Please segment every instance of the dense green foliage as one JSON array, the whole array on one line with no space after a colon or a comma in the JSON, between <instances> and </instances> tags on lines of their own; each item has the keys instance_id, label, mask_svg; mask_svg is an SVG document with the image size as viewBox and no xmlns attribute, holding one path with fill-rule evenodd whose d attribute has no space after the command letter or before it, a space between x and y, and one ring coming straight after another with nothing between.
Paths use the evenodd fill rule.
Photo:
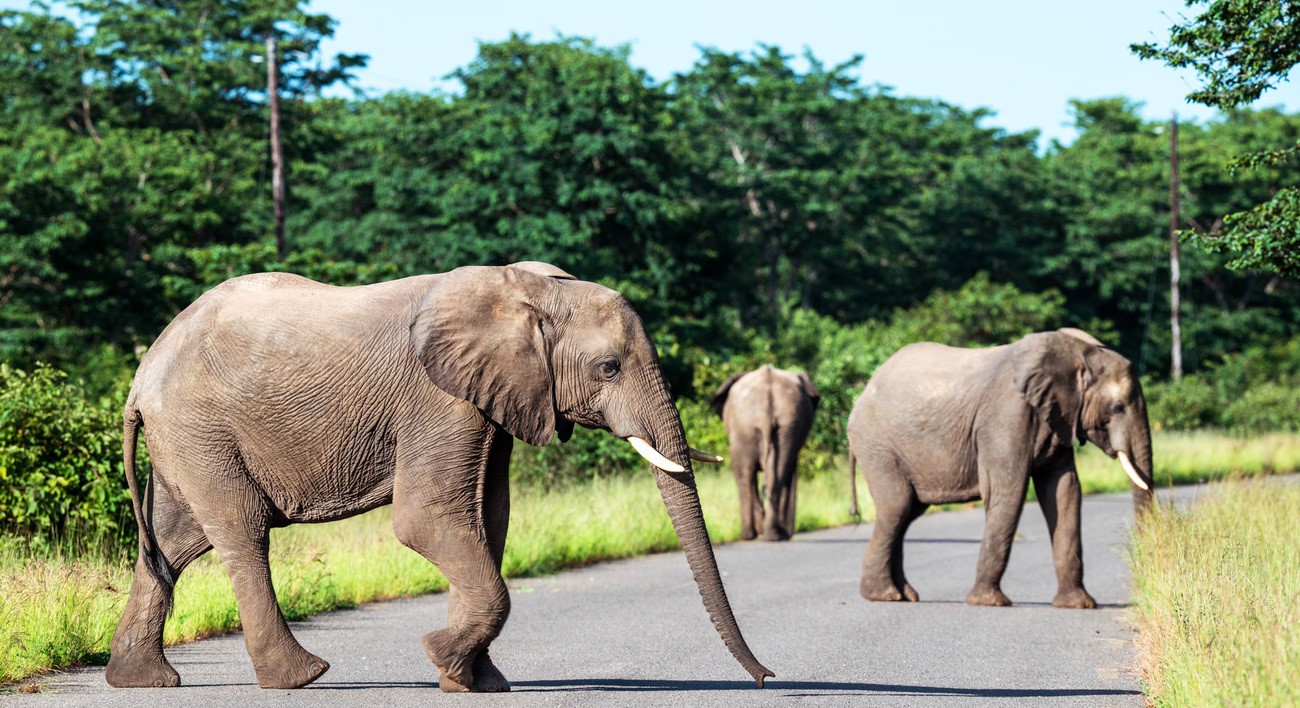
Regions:
<instances>
[{"instance_id":1,"label":"dense green foliage","mask_svg":"<svg viewBox=\"0 0 1300 708\"><path fill-rule=\"evenodd\" d=\"M1131 45L1134 52L1145 59L1159 59L1174 68L1193 68L1205 84L1188 95L1190 101L1227 110L1253 104L1267 91L1284 81L1300 60L1300 3L1293 0L1185 0L1188 7L1207 5L1202 13L1171 27L1168 44L1144 43ZM1192 240L1210 250L1231 253L1231 268L1264 268L1294 276L1300 273L1300 191L1290 179L1281 188L1243 206L1221 212L1223 222L1209 228L1193 223ZM1294 131L1271 134L1263 144L1245 146L1233 166L1247 171L1292 169L1300 144Z\"/></svg>"},{"instance_id":2,"label":"dense green foliage","mask_svg":"<svg viewBox=\"0 0 1300 708\"><path fill-rule=\"evenodd\" d=\"M120 401L90 401L80 387L66 381L66 374L42 365L27 373L0 363L0 535L19 538L33 550L46 551L63 546L66 540L75 539L77 548L111 548L135 540L135 524L124 482L121 454L122 430Z\"/></svg>"}]
</instances>

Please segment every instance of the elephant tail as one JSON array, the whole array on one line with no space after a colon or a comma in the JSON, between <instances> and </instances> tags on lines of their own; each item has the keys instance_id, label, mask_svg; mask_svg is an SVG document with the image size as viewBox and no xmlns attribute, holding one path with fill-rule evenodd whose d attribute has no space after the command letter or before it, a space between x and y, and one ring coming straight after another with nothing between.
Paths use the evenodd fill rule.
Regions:
<instances>
[{"instance_id":1,"label":"elephant tail","mask_svg":"<svg viewBox=\"0 0 1300 708\"><path fill-rule=\"evenodd\" d=\"M167 591L165 595L170 598L174 587L174 579L171 574L166 560L159 547L149 519L145 512L136 471L136 453L138 430L143 424L143 419L134 402L134 396L128 400L124 413L123 464L139 534L140 556L148 570Z\"/></svg>"},{"instance_id":2,"label":"elephant tail","mask_svg":"<svg viewBox=\"0 0 1300 708\"><path fill-rule=\"evenodd\" d=\"M859 507L856 480L857 474L857 462L854 453L850 449L849 463L851 498L850 514L855 520L859 520L861 516Z\"/></svg>"}]
</instances>

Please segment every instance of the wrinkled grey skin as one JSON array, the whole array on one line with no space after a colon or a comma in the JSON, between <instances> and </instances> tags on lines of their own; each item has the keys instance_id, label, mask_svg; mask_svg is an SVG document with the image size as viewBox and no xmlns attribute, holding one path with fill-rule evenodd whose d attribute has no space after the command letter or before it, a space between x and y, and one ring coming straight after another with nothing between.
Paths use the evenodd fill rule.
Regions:
<instances>
[{"instance_id":1,"label":"wrinkled grey skin","mask_svg":"<svg viewBox=\"0 0 1300 708\"><path fill-rule=\"evenodd\" d=\"M923 342L902 348L879 368L856 403L847 424L852 464L860 464L876 507L877 521L864 561L860 592L865 599L883 601L918 600L903 571L903 537L908 527L929 505L985 500L986 525L973 588L966 599L972 605L1010 606L1000 587L1028 485L1031 478L1051 536L1058 587L1054 607L1094 608L1097 604L1084 588L1079 520L1081 493L1074 460L1074 441L1093 443L1114 459L1121 450L1131 458L1144 482L1153 489L1150 432L1140 383L1129 361L1079 329L1030 334L1013 344L985 349L963 349ZM1152 504L1152 494L1131 483L1135 507L1139 512Z\"/></svg>"},{"instance_id":2,"label":"wrinkled grey skin","mask_svg":"<svg viewBox=\"0 0 1300 708\"><path fill-rule=\"evenodd\" d=\"M772 674L751 655L732 615L706 533L683 430L642 322L625 299L611 289L576 280L547 264L529 263L508 267L475 267L355 288L330 287L290 274L265 273L232 279L202 296L170 324L142 359L125 409L125 468L133 470L137 429L142 426L154 467L143 501L128 474L141 533L141 550L127 607L111 643L107 680L113 686L176 686L180 680L161 650L163 629L177 576L195 559L215 546L233 584L246 642L261 687L292 688L309 684L329 665L304 649L289 632L274 595L267 560L270 528L345 518L391 502L397 538L438 566L451 583L447 626L424 635L425 651L440 671L443 691L504 691L510 686L489 658L488 648L507 618L511 601L500 573L509 516L508 465L514 436L535 445L547 445L556 431L566 440L574 424L645 439L686 472L653 472L711 618L730 650L758 682Z\"/></svg>"},{"instance_id":3,"label":"wrinkled grey skin","mask_svg":"<svg viewBox=\"0 0 1300 708\"><path fill-rule=\"evenodd\" d=\"M798 457L808 435L821 394L806 373L789 372L766 365L752 372L734 374L725 381L714 396L713 405L723 420L728 434L731 463L739 488L742 539L749 540L760 536L767 541L788 540L795 532L796 491ZM763 493L758 489L758 473L763 470Z\"/></svg>"}]
</instances>

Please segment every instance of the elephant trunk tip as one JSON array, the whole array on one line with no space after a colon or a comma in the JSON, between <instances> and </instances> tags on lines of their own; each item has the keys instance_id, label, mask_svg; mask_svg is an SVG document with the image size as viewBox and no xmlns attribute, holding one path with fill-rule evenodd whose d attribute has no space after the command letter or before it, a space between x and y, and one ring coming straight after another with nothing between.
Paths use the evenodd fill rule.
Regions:
<instances>
[{"instance_id":1,"label":"elephant trunk tip","mask_svg":"<svg viewBox=\"0 0 1300 708\"><path fill-rule=\"evenodd\" d=\"M759 665L754 669L750 671L755 680L758 688L765 688L765 678L774 678L775 674L761 665Z\"/></svg>"}]
</instances>

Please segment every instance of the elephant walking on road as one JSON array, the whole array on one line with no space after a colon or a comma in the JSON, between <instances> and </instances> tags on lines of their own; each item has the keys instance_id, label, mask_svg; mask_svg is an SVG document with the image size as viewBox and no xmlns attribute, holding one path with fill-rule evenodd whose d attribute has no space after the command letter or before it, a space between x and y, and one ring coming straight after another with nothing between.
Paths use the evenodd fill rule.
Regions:
<instances>
[{"instance_id":1,"label":"elephant walking on road","mask_svg":"<svg viewBox=\"0 0 1300 708\"><path fill-rule=\"evenodd\" d=\"M510 599L500 572L509 522L509 464L514 438L545 446L555 434L567 441L575 423L626 439L648 460L708 612L730 651L760 685L771 673L753 657L733 617L706 532L690 461L703 455L689 448L653 346L634 310L620 294L537 262L504 267L471 267L361 287L332 287L282 272L236 277L203 295L173 320L141 360L125 408L125 466L140 534L140 552L127 606L112 641L106 680L115 687L176 686L181 679L163 654L163 631L177 578L193 560L215 547L231 579L249 653L261 687L286 689L307 685L330 666L303 648L291 634L277 603L267 562L270 528L345 518L391 502L397 538L436 565L450 582L447 626L424 635L424 651L440 672L443 691L505 691L510 687L487 653L509 615ZM154 465L143 499L134 475L137 433L142 429Z\"/></svg>"},{"instance_id":2,"label":"elephant walking on road","mask_svg":"<svg viewBox=\"0 0 1300 708\"><path fill-rule=\"evenodd\" d=\"M903 538L910 524L930 505L984 500L986 521L974 586L965 601L972 605L1010 606L1000 585L1031 478L1051 537L1058 587L1054 607L1095 608L1095 601L1084 588L1080 528L1081 492L1075 465L1074 446L1087 440L1118 460L1130 478L1135 507L1140 512L1152 503L1152 461L1150 431L1140 382L1128 360L1079 329L1031 334L1013 344L984 349L960 349L932 343L913 344L900 349L878 369L857 401L847 422L852 466L860 465L876 507L877 519L864 560L860 592L867 600L890 601L919 599L903 572Z\"/></svg>"},{"instance_id":3,"label":"elephant walking on road","mask_svg":"<svg viewBox=\"0 0 1300 708\"><path fill-rule=\"evenodd\" d=\"M797 468L799 454L807 438L821 394L808 375L764 366L752 372L734 374L720 387L713 399L714 408L722 417L729 437L731 461L739 488L742 538L748 540L760 536L769 541L788 540L795 532ZM758 489L758 471L763 471L763 492Z\"/></svg>"}]
</instances>

